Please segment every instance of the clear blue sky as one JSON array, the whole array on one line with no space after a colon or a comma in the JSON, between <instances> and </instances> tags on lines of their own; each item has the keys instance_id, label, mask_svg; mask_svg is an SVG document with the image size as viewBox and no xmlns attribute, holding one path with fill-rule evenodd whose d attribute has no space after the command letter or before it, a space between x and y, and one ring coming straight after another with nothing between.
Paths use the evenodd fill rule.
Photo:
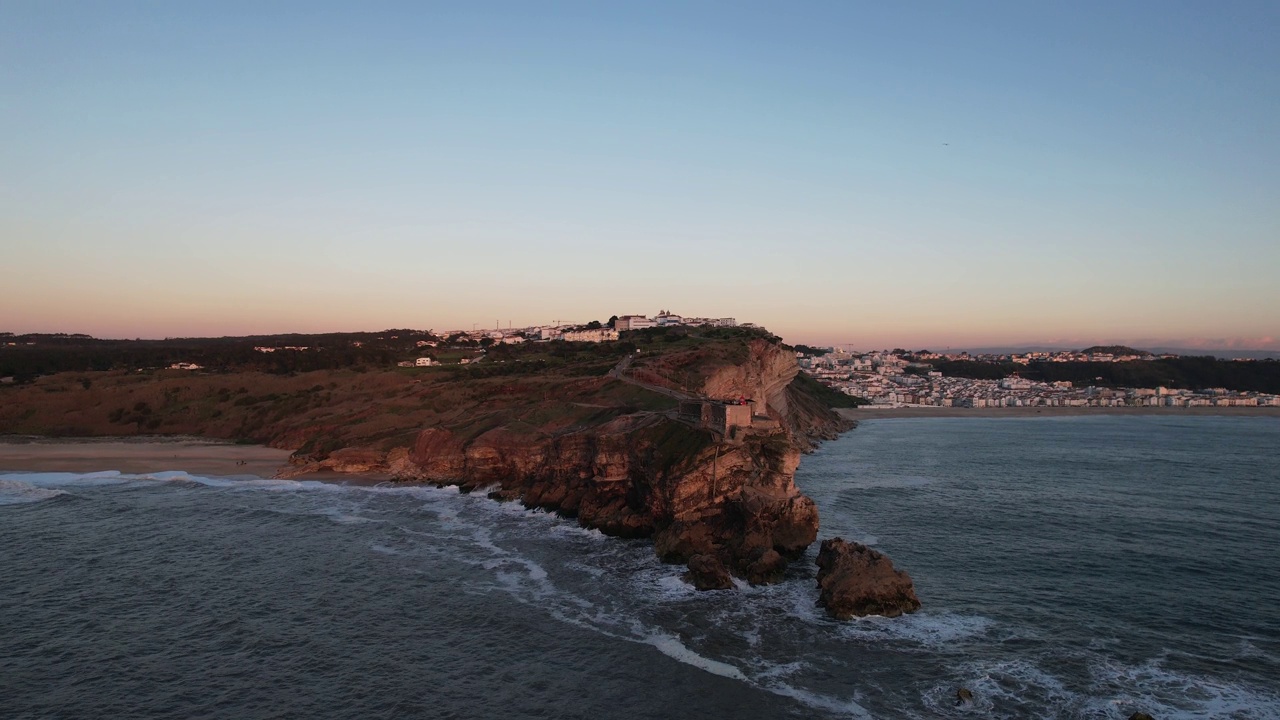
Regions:
<instances>
[{"instance_id":1,"label":"clear blue sky","mask_svg":"<svg viewBox=\"0 0 1280 720\"><path fill-rule=\"evenodd\" d=\"M791 341L923 346L1078 340L1186 341L1280 346L1280 2L1229 2L635 3L0 2L0 329L147 336L412 327L432 328L592 319L659 309L761 322Z\"/></svg>"}]
</instances>

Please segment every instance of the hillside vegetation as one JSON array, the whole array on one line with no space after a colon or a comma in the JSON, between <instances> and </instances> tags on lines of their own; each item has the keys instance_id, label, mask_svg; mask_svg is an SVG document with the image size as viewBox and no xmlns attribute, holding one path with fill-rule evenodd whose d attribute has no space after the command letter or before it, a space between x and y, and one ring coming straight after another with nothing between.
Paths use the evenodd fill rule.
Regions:
<instances>
[{"instance_id":1,"label":"hillside vegetation","mask_svg":"<svg viewBox=\"0 0 1280 720\"><path fill-rule=\"evenodd\" d=\"M24 367L77 368L23 378L24 382L0 387L0 434L77 436L190 435L266 444L322 456L340 447L389 448L408 445L422 428L443 427L466 439L500 426L515 434L557 435L603 424L623 415L666 412L675 408L675 399L607 376L630 352L654 362L674 357L694 381L745 358L748 341L770 337L756 330L709 329L699 332L639 331L616 343L533 343L488 347L482 356L468 346L437 349L439 355L461 350L467 356L483 357L479 362L420 368L395 368L396 359L422 353L412 345L413 331L387 331L361 347L350 347L354 335L332 336L328 340L349 350L263 354L252 349L263 338L159 341L97 341L79 336L0 352L0 356L23 355ZM141 361L209 364L197 371L132 367ZM282 357L304 366L320 358L339 367L292 371ZM410 342L389 340L396 333Z\"/></svg>"}]
</instances>

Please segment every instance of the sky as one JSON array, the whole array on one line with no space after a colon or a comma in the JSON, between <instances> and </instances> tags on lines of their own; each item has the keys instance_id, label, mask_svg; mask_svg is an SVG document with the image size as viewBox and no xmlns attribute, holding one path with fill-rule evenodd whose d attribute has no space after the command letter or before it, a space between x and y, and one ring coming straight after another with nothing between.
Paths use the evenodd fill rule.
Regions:
<instances>
[{"instance_id":1,"label":"sky","mask_svg":"<svg viewBox=\"0 0 1280 720\"><path fill-rule=\"evenodd\" d=\"M671 311L760 323L791 342L910 348L1005 344L1121 342L1280 349L1280 12L1276 2L642 2L85 2L0 2L0 330L147 337L542 324Z\"/></svg>"}]
</instances>

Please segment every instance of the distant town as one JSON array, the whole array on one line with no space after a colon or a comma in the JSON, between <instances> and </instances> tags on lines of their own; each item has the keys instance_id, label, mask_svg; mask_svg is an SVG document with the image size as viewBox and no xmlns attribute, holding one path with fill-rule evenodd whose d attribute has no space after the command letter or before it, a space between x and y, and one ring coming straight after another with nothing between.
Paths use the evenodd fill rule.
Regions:
<instances>
[{"instance_id":1,"label":"distant town","mask_svg":"<svg viewBox=\"0 0 1280 720\"><path fill-rule=\"evenodd\" d=\"M849 403L872 408L936 407L955 408L1063 407L1280 407L1280 361L1158 354L1122 346L1099 346L1078 350L989 353L911 351L904 349L861 351L846 347L814 347L798 344L793 347L801 370L813 379L849 397ZM0 333L0 385L19 384L53 372L114 369L219 372L246 369L283 373L346 367L393 367L408 368L553 362L596 345L601 357L632 353L646 340L691 341L710 333L747 331L773 338L762 326L728 317L683 316L664 309L655 315L623 314L585 323L559 321L522 327L502 326L437 331L405 329L372 332L149 340L101 340L85 335Z\"/></svg>"},{"instance_id":2,"label":"distant town","mask_svg":"<svg viewBox=\"0 0 1280 720\"><path fill-rule=\"evenodd\" d=\"M1193 390L1164 387L1122 387L1078 386L1070 380L1036 381L1016 372L994 379L946 376L939 367L948 363L989 365L993 367L1029 366L1035 363L1127 363L1179 359L1175 354L1156 355L1126 348L1095 348L1079 351L1036 352L1002 355L948 354L899 350L890 351L854 352L836 348L808 349L796 352L802 369L816 379L851 396L866 399L870 408L920 407L1239 407L1280 406L1280 395L1215 388Z\"/></svg>"},{"instance_id":3,"label":"distant town","mask_svg":"<svg viewBox=\"0 0 1280 720\"><path fill-rule=\"evenodd\" d=\"M619 340L622 332L664 327L736 327L740 324L733 318L685 317L663 310L653 317L633 314L612 317L606 322L593 321L585 324L564 324L559 322L513 329L469 330L450 330L439 334L446 338L464 338L478 341L486 338L503 343L519 343L529 341L607 342ZM741 323L741 327L756 328L753 323Z\"/></svg>"},{"instance_id":4,"label":"distant town","mask_svg":"<svg viewBox=\"0 0 1280 720\"><path fill-rule=\"evenodd\" d=\"M448 330L439 334L440 340L423 340L417 342L418 347L427 348L473 343L483 347L498 344L522 344L528 342L550 342L554 341L600 343L618 341L623 332L660 328L691 327L735 327L758 328L752 323L740 324L733 318L684 317L664 310L651 318L643 315L629 315L613 316L606 322L594 321L584 324L565 324L558 321L550 324L501 329ZM416 366L421 367L441 364L430 355L397 363L403 367ZM472 358L461 358L461 362L471 362ZM267 348L255 348L264 351L271 351Z\"/></svg>"}]
</instances>

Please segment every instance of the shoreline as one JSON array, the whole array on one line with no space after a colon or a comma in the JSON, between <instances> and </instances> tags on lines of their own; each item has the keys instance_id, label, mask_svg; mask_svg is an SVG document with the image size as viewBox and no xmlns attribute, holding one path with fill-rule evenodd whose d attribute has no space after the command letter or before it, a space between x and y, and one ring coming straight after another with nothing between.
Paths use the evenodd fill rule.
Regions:
<instances>
[{"instance_id":1,"label":"shoreline","mask_svg":"<svg viewBox=\"0 0 1280 720\"><path fill-rule=\"evenodd\" d=\"M1280 407L1192 407L1186 408L1166 407L1022 407L966 408L956 407L925 406L919 407L884 408L841 408L836 411L844 417L854 420L924 418L986 418L1071 417L1093 415L1129 416L1183 416L1280 417Z\"/></svg>"},{"instance_id":2,"label":"shoreline","mask_svg":"<svg viewBox=\"0 0 1280 720\"><path fill-rule=\"evenodd\" d=\"M291 468L289 450L190 436L60 437L0 435L0 472L69 472L82 473L116 471L127 474L179 471L206 476L253 476L272 479L280 471ZM1280 418L1280 407L1204 407L1182 408L1141 407L1022 407L966 408L928 406L892 408L840 408L835 411L853 421L940 418L1007 418L1012 419L1095 416L1239 417ZM332 471L316 471L293 478L352 484L377 484L391 480L391 476L381 473L343 473Z\"/></svg>"},{"instance_id":3,"label":"shoreline","mask_svg":"<svg viewBox=\"0 0 1280 720\"><path fill-rule=\"evenodd\" d=\"M24 436L0 437L0 472L67 472L82 473L116 471L127 474L142 474L171 471L180 471L203 476L254 476L271 479L280 469L288 466L289 451L258 445L245 445L193 437L55 438Z\"/></svg>"}]
</instances>

